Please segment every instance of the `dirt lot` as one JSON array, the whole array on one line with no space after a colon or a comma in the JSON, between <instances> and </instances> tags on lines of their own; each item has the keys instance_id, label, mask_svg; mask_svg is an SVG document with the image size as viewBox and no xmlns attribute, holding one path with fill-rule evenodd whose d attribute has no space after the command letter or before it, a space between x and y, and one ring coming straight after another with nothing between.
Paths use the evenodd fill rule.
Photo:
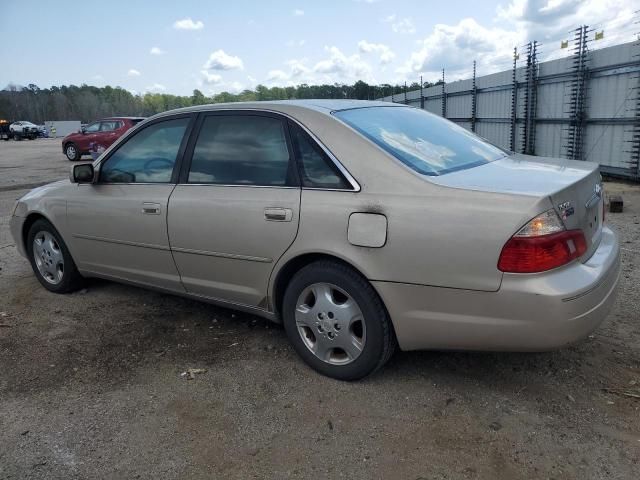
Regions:
<instances>
[{"instance_id":1,"label":"dirt lot","mask_svg":"<svg viewBox=\"0 0 640 480\"><path fill-rule=\"evenodd\" d=\"M574 347L545 354L497 354L424 352L397 354L381 372L360 383L342 383L321 377L302 364L288 344L282 329L261 319L191 301L101 281L92 281L85 291L65 296L50 294L38 285L27 262L17 254L7 228L13 203L30 185L66 176L70 163L62 156L59 140L39 140L31 142L0 142L0 479L45 478L275 478L540 479L640 479L640 398L628 395L640 395L640 187L607 182L606 189L624 194L626 212L607 216L621 233L623 273L619 296L613 313L593 335ZM191 366L208 370L191 381L179 375Z\"/></svg>"}]
</instances>

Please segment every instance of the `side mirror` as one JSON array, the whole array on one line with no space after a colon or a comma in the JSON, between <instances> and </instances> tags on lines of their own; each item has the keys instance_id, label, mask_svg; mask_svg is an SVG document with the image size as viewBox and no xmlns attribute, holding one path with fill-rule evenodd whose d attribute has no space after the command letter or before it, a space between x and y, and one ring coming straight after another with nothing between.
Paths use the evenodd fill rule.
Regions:
<instances>
[{"instance_id":1,"label":"side mirror","mask_svg":"<svg viewBox=\"0 0 640 480\"><path fill-rule=\"evenodd\" d=\"M94 177L94 169L93 165L89 163L89 164L72 165L70 179L72 183L80 183L78 184L87 183L93 183Z\"/></svg>"},{"instance_id":2,"label":"side mirror","mask_svg":"<svg viewBox=\"0 0 640 480\"><path fill-rule=\"evenodd\" d=\"M82 126L81 127L80 131L82 134L86 134L86 127Z\"/></svg>"}]
</instances>

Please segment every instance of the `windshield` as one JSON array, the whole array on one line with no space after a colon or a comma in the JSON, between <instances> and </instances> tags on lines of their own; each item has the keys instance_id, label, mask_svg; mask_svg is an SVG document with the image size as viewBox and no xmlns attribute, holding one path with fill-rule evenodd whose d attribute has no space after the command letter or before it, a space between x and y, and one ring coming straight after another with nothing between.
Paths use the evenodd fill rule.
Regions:
<instances>
[{"instance_id":1,"label":"windshield","mask_svg":"<svg viewBox=\"0 0 640 480\"><path fill-rule=\"evenodd\" d=\"M506 156L504 151L454 123L420 109L396 107L370 107L332 112L334 115L420 174L435 176L487 163Z\"/></svg>"}]
</instances>

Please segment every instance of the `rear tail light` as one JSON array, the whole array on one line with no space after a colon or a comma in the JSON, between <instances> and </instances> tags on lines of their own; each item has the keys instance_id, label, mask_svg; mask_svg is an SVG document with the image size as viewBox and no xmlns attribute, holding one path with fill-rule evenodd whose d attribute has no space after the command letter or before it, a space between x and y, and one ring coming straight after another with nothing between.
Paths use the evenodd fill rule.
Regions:
<instances>
[{"instance_id":1,"label":"rear tail light","mask_svg":"<svg viewBox=\"0 0 640 480\"><path fill-rule=\"evenodd\" d=\"M545 271L562 266L582 256L587 249L586 241L582 230L571 230L567 231L555 211L552 209L534 218L517 232L503 247L498 263L498 269L504 272L513 273L533 273Z\"/></svg>"}]
</instances>

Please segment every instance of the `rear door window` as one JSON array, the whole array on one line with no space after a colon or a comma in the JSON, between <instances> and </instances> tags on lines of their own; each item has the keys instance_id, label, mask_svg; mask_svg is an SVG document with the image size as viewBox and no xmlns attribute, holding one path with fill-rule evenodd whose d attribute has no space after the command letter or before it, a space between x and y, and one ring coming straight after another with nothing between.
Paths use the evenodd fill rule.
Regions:
<instances>
[{"instance_id":1,"label":"rear door window","mask_svg":"<svg viewBox=\"0 0 640 480\"><path fill-rule=\"evenodd\" d=\"M240 115L208 115L203 122L193 152L187 183L201 183L229 185L281 186L288 186L297 183L287 144L284 121L278 118L256 115Z\"/></svg>"},{"instance_id":2,"label":"rear door window","mask_svg":"<svg viewBox=\"0 0 640 480\"><path fill-rule=\"evenodd\" d=\"M299 126L290 121L289 125L293 147L295 152L299 167L301 180L304 187L313 188L344 189L352 189L352 188L333 162L317 143Z\"/></svg>"}]
</instances>

